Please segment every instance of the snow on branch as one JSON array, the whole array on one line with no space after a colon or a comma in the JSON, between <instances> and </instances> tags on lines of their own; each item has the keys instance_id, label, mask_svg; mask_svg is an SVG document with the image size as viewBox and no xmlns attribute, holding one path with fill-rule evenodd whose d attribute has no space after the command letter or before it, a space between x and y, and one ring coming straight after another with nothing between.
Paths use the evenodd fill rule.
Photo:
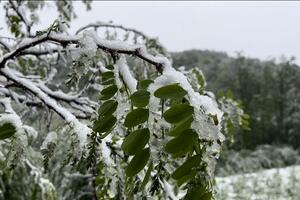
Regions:
<instances>
[{"instance_id":1,"label":"snow on branch","mask_svg":"<svg viewBox=\"0 0 300 200\"><path fill-rule=\"evenodd\" d=\"M123 55L116 61L116 65L120 74L122 77L126 85L129 89L131 93L135 92L137 87L137 81L132 75L127 64L125 57Z\"/></svg>"},{"instance_id":2,"label":"snow on branch","mask_svg":"<svg viewBox=\"0 0 300 200\"><path fill-rule=\"evenodd\" d=\"M118 53L125 54L134 55L151 64L155 65L156 69L161 73L163 66L165 62L168 62L168 59L159 55L154 56L147 52L145 46L137 44L138 45L130 45L122 41L109 40L105 40L98 37L94 32L90 31L84 33L86 34L72 36L54 33L46 33L38 37L34 38L26 38L20 43L16 49L0 57L0 68L3 68L8 60L12 59L27 49L42 43L49 42L55 42L64 46L68 44L78 44L82 41L82 37L87 37L91 38L98 47L98 48L110 53Z\"/></svg>"},{"instance_id":3,"label":"snow on branch","mask_svg":"<svg viewBox=\"0 0 300 200\"><path fill-rule=\"evenodd\" d=\"M89 128L84 124L80 122L79 121L70 111L58 104L55 100L50 97L32 82L31 81L24 78L19 77L14 74L13 71L6 67L0 69L0 73L8 79L19 85L32 93L37 97L49 107L52 109L59 115L68 123L70 124L76 134L77 134L81 149L83 149L86 143L87 139L87 135L92 132L90 128Z\"/></svg>"}]
</instances>

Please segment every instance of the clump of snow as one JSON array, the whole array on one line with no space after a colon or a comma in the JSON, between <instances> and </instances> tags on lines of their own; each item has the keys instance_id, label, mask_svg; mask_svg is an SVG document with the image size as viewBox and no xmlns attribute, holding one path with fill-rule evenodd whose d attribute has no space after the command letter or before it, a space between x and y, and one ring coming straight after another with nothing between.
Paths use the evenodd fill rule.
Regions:
<instances>
[{"instance_id":1,"label":"clump of snow","mask_svg":"<svg viewBox=\"0 0 300 200\"><path fill-rule=\"evenodd\" d=\"M95 33L91 31L85 31L79 41L81 45L81 52L85 54L86 55L91 58L95 56L96 55L97 45L95 41L94 42L94 37Z\"/></svg>"},{"instance_id":2,"label":"clump of snow","mask_svg":"<svg viewBox=\"0 0 300 200\"><path fill-rule=\"evenodd\" d=\"M43 142L41 146L41 149L47 149L47 145L52 142L52 143L56 143L57 139L58 139L57 134L56 132L52 131L53 132L49 132Z\"/></svg>"},{"instance_id":3,"label":"clump of snow","mask_svg":"<svg viewBox=\"0 0 300 200\"><path fill-rule=\"evenodd\" d=\"M103 139L100 145L101 153L104 161L106 165L106 166L110 166L114 163L112 159L111 158L111 151L109 147L108 147L106 143L111 141L112 137L110 133L108 136Z\"/></svg>"},{"instance_id":4,"label":"clump of snow","mask_svg":"<svg viewBox=\"0 0 300 200\"><path fill-rule=\"evenodd\" d=\"M116 65L115 66L119 71L119 72L123 79L126 85L129 89L131 93L135 92L137 87L137 81L132 75L127 64L126 59L124 55L121 55L119 59L116 61Z\"/></svg>"}]
</instances>

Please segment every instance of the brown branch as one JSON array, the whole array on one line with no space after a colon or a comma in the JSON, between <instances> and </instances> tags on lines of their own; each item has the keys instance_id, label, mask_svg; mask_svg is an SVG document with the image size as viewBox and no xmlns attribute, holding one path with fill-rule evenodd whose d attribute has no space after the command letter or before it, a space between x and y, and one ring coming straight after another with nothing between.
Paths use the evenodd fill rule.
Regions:
<instances>
[{"instance_id":1,"label":"brown branch","mask_svg":"<svg viewBox=\"0 0 300 200\"><path fill-rule=\"evenodd\" d=\"M78 34L86 29L91 28L95 28L95 29L104 27L109 28L117 28L128 32L132 32L136 34L141 36L142 38L146 39L150 38L142 32L132 28L125 27L121 25L111 24L113 23L96 22L98 23L95 23L89 24L81 28L76 31L76 34Z\"/></svg>"}]
</instances>

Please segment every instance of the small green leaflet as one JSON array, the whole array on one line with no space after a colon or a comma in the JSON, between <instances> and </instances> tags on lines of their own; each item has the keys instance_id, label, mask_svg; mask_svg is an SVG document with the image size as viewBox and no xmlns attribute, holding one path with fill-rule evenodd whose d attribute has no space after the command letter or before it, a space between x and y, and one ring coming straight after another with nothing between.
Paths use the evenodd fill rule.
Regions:
<instances>
[{"instance_id":1,"label":"small green leaflet","mask_svg":"<svg viewBox=\"0 0 300 200\"><path fill-rule=\"evenodd\" d=\"M108 64L106 67L107 69L112 70L114 69L114 66L112 64Z\"/></svg>"},{"instance_id":2,"label":"small green leaflet","mask_svg":"<svg viewBox=\"0 0 300 200\"><path fill-rule=\"evenodd\" d=\"M128 177L132 177L134 176L144 168L148 161L150 156L150 152L149 148L145 148L147 149L144 149L133 157L133 158L128 165L125 170L125 172Z\"/></svg>"},{"instance_id":3,"label":"small green leaflet","mask_svg":"<svg viewBox=\"0 0 300 200\"><path fill-rule=\"evenodd\" d=\"M105 72L101 74L102 77L102 81L106 81L106 80L114 78L114 73L112 71L109 71Z\"/></svg>"},{"instance_id":4,"label":"small green leaflet","mask_svg":"<svg viewBox=\"0 0 300 200\"><path fill-rule=\"evenodd\" d=\"M175 125L167 134L167 135L171 136L175 136L175 137L179 135L185 130L190 128L191 126L191 122L192 124L193 119L192 115L188 117L182 121L176 124Z\"/></svg>"},{"instance_id":5,"label":"small green leaflet","mask_svg":"<svg viewBox=\"0 0 300 200\"><path fill-rule=\"evenodd\" d=\"M137 107L143 107L147 106L149 102L150 94L148 91L144 90L139 90L137 91L130 96L131 101L134 106Z\"/></svg>"},{"instance_id":6,"label":"small green leaflet","mask_svg":"<svg viewBox=\"0 0 300 200\"><path fill-rule=\"evenodd\" d=\"M197 188L193 188L188 190L187 194L184 199L185 200L211 200L212 198L212 193L206 189L202 186L198 186Z\"/></svg>"},{"instance_id":7,"label":"small green leaflet","mask_svg":"<svg viewBox=\"0 0 300 200\"><path fill-rule=\"evenodd\" d=\"M197 171L195 170L191 170L188 174L184 176L177 180L177 186L179 187L183 184L192 179L197 175Z\"/></svg>"},{"instance_id":8,"label":"small green leaflet","mask_svg":"<svg viewBox=\"0 0 300 200\"><path fill-rule=\"evenodd\" d=\"M200 155L194 155L193 157L189 158L179 167L173 172L172 177L173 178L177 180L182 178L187 175L189 175L190 172L193 171L193 168L198 167L201 161L202 156Z\"/></svg>"},{"instance_id":9,"label":"small green leaflet","mask_svg":"<svg viewBox=\"0 0 300 200\"><path fill-rule=\"evenodd\" d=\"M118 105L118 102L114 100L110 100L106 101L102 104L98 110L99 117L100 116L105 116L113 114L116 110Z\"/></svg>"},{"instance_id":10,"label":"small green leaflet","mask_svg":"<svg viewBox=\"0 0 300 200\"><path fill-rule=\"evenodd\" d=\"M150 137L150 133L148 128L144 128L144 129L137 130L129 134L124 140L121 147L123 151L127 153L129 155L134 155L140 152L145 146L148 142Z\"/></svg>"},{"instance_id":11,"label":"small green leaflet","mask_svg":"<svg viewBox=\"0 0 300 200\"><path fill-rule=\"evenodd\" d=\"M141 108L137 108L128 113L125 119L124 124L125 127L130 128L143 123L147 121L149 116L149 110L147 109Z\"/></svg>"},{"instance_id":12,"label":"small green leaflet","mask_svg":"<svg viewBox=\"0 0 300 200\"><path fill-rule=\"evenodd\" d=\"M14 125L10 123L6 123L0 126L0 138L1 140L6 139L13 136L15 134L16 130Z\"/></svg>"},{"instance_id":13,"label":"small green leaflet","mask_svg":"<svg viewBox=\"0 0 300 200\"><path fill-rule=\"evenodd\" d=\"M194 112L193 107L187 104L175 104L164 113L163 116L167 122L172 123L178 123L190 117L193 113Z\"/></svg>"},{"instance_id":14,"label":"small green leaflet","mask_svg":"<svg viewBox=\"0 0 300 200\"><path fill-rule=\"evenodd\" d=\"M109 99L114 96L118 89L116 85L113 85L109 86L102 90L101 93L100 100L105 100Z\"/></svg>"},{"instance_id":15,"label":"small green leaflet","mask_svg":"<svg viewBox=\"0 0 300 200\"><path fill-rule=\"evenodd\" d=\"M147 79L145 80L143 80L138 83L138 89L145 90L147 89L150 84L154 82L153 80Z\"/></svg>"},{"instance_id":16,"label":"small green leaflet","mask_svg":"<svg viewBox=\"0 0 300 200\"><path fill-rule=\"evenodd\" d=\"M100 133L108 132L111 131L111 130L114 126L116 122L116 120L117 120L115 116L111 115L103 117L99 117L97 121L94 124L93 131Z\"/></svg>"},{"instance_id":17,"label":"small green leaflet","mask_svg":"<svg viewBox=\"0 0 300 200\"><path fill-rule=\"evenodd\" d=\"M154 92L154 96L163 99L174 99L172 98L178 99L183 97L188 93L177 83L175 84L173 84L162 87L158 89Z\"/></svg>"},{"instance_id":18,"label":"small green leaflet","mask_svg":"<svg viewBox=\"0 0 300 200\"><path fill-rule=\"evenodd\" d=\"M165 151L170 154L172 154L173 157L179 157L184 155L189 152L193 150L193 147L197 140L198 136L192 129L187 129L181 134L177 137L169 141L164 147Z\"/></svg>"}]
</instances>

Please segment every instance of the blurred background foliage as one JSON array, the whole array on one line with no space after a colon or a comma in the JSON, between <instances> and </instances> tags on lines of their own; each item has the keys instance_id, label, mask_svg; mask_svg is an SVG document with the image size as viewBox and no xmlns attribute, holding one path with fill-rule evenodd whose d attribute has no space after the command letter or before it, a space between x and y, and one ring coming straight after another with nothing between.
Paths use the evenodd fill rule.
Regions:
<instances>
[{"instance_id":1,"label":"blurred background foliage","mask_svg":"<svg viewBox=\"0 0 300 200\"><path fill-rule=\"evenodd\" d=\"M288 58L282 57L278 63L273 60L262 61L258 59L248 58L239 53L234 57L230 57L226 53L203 50L191 50L187 51L172 53L174 65L178 67L184 64L187 69L196 67L202 70L207 82L207 89L217 94L228 93L233 94L233 98L241 102L244 110L250 116L249 123L249 129L238 129L234 137L235 141L225 147L218 164L217 175L226 175L235 173L252 172L258 169L289 166L299 163L300 129L300 68L295 62L294 58Z\"/></svg>"}]
</instances>

